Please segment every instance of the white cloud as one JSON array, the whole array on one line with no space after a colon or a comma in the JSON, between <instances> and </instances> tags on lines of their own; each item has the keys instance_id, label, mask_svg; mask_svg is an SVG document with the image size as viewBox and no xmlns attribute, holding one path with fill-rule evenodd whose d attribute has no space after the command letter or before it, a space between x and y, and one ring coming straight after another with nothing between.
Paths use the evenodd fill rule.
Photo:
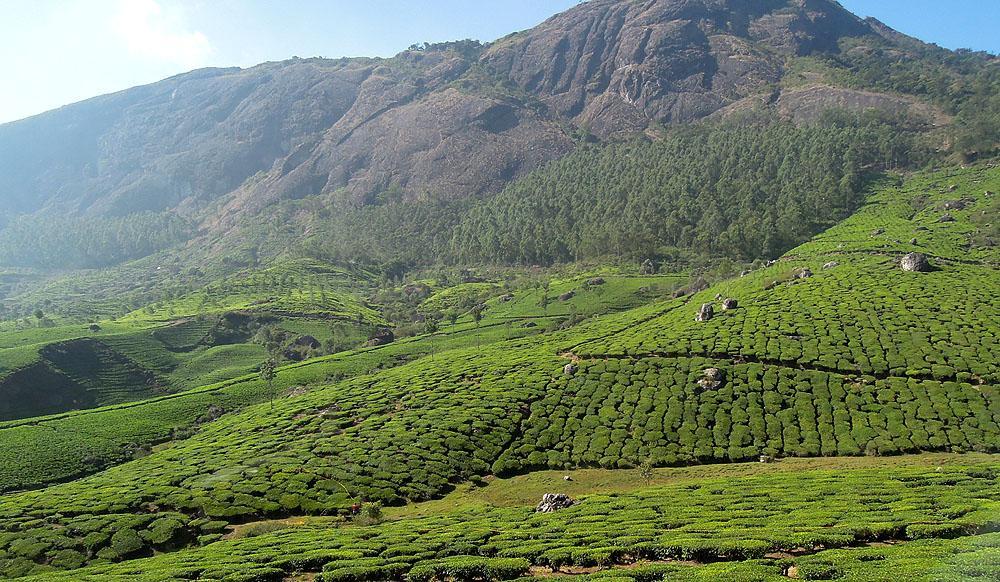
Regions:
<instances>
[{"instance_id":1,"label":"white cloud","mask_svg":"<svg viewBox=\"0 0 1000 582\"><path fill-rule=\"evenodd\" d=\"M199 31L189 31L181 19L165 14L160 4L155 0L120 0L117 11L113 19L113 29L126 44L130 52L139 56L160 60L191 68L203 65L213 49L207 37Z\"/></svg>"}]
</instances>

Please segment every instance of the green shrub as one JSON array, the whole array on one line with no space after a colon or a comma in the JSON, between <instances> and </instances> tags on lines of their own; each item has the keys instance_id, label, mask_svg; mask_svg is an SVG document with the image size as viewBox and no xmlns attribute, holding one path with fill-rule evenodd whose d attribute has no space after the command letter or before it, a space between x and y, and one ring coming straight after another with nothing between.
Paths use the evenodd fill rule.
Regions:
<instances>
[{"instance_id":1,"label":"green shrub","mask_svg":"<svg viewBox=\"0 0 1000 582\"><path fill-rule=\"evenodd\" d=\"M514 558L486 558L470 556L459 556L427 562L419 563L410 570L408 578L411 582L429 582L436 580L448 578L459 582L471 582L475 580L512 580L526 573L530 566L529 560Z\"/></svg>"},{"instance_id":2,"label":"green shrub","mask_svg":"<svg viewBox=\"0 0 1000 582\"><path fill-rule=\"evenodd\" d=\"M401 563L393 563L369 566L338 565L335 561L323 569L322 582L379 582L387 580L393 580L401 578L409 568L409 564Z\"/></svg>"}]
</instances>

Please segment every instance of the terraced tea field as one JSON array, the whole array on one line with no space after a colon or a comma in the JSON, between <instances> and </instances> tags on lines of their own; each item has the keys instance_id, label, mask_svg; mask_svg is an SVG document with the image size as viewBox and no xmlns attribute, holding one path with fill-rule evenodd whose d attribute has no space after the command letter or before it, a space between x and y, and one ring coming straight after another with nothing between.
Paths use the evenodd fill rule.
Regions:
<instances>
[{"instance_id":1,"label":"terraced tea field","mask_svg":"<svg viewBox=\"0 0 1000 582\"><path fill-rule=\"evenodd\" d=\"M545 293L566 297L546 302L538 287L488 299L482 322L465 319L431 334L282 367L273 386L251 376L139 403L0 425L0 450L20 450L0 461L7 490L49 486L0 496L0 575L17 576L66 570L70 579L281 579L303 572L331 580L509 579L568 573L599 579L845 579L880 580L895 572L911 572L929 579L996 579L1000 429L997 260L996 248L982 242L992 202L985 192L1000 189L1000 169L984 167L916 176L901 186L885 186L857 215L770 265L695 293L589 319L548 333L508 322L542 317L561 302L565 314L608 310L601 296L667 297L682 281L668 276L652 282L606 277L604 292L578 279L553 283ZM440 498L471 483L553 469L627 470L754 460L762 455L780 458L777 470L759 464L669 484L632 486L615 491L581 488L582 503L553 514L533 514L529 503L443 508ZM307 526L221 542L226 528L293 517ZM406 507L381 524L346 523L361 501ZM922 242L933 247L930 272L904 272L898 260ZM872 464L792 471L798 458L849 458ZM147 455L71 482L54 484L124 460L129 443L146 447L170 441ZM947 453L948 462L911 465L901 454ZM931 222L929 209L953 201L951 221ZM917 243L885 242L886 233L916 233ZM697 322L694 313L704 304L714 304L714 316ZM192 340L182 329L166 341L181 346ZM43 436L56 428L59 451ZM434 301L448 307L449 292Z\"/></svg>"},{"instance_id":2,"label":"terraced tea field","mask_svg":"<svg viewBox=\"0 0 1000 582\"><path fill-rule=\"evenodd\" d=\"M284 528L277 532L212 543L200 549L167 554L117 565L103 565L40 579L111 580L250 579L278 580L302 572L322 572L321 580L430 580L449 575L473 580L476 572L488 572L487 578L505 580L522 576L591 573L566 579L675 580L751 579L756 580L787 580L789 571L807 579L829 579L863 571L866 580L887 580L905 570L920 580L941 579L990 580L1000 573L995 557L1000 547L998 534L979 534L997 527L996 457L939 455L878 467L844 467L807 470L757 465L715 469L716 476L671 476L668 469L653 476L666 484L634 486L626 492L581 494L575 506L555 513L538 514L517 502L500 505L437 502L425 515L394 518L376 525L356 525L338 519ZM518 496L520 482L496 482L464 494L471 498ZM152 538L151 532L176 531L143 517L131 524L140 539ZM600 481L593 473L578 485L580 492ZM192 525L208 533L219 525L203 520Z\"/></svg>"}]
</instances>

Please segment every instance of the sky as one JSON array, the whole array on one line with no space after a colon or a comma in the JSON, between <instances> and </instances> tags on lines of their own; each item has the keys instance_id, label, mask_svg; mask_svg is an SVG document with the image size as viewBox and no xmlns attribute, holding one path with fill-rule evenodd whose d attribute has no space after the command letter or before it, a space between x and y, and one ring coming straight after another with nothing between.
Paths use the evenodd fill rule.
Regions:
<instances>
[{"instance_id":1,"label":"sky","mask_svg":"<svg viewBox=\"0 0 1000 582\"><path fill-rule=\"evenodd\" d=\"M472 38L487 41L530 27L575 4L579 0L0 0L0 123L19 119L90 97L160 80L192 69L209 66L245 66L293 57L391 56L415 43ZM971 48L1000 54L1000 0L841 0L845 7L862 16L874 16L898 30L948 48Z\"/></svg>"}]
</instances>

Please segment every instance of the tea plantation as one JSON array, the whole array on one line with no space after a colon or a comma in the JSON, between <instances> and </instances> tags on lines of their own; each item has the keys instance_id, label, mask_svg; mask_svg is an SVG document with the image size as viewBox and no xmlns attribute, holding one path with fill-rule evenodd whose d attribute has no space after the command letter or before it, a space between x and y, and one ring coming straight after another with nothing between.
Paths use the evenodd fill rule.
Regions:
<instances>
[{"instance_id":1,"label":"tea plantation","mask_svg":"<svg viewBox=\"0 0 1000 582\"><path fill-rule=\"evenodd\" d=\"M385 323L380 314L363 303L361 292L368 281L317 261L289 261L271 269L246 272L112 320L90 324L46 325L8 330L0 335L0 420L11 420L146 399L252 373L270 355L252 336L265 324L293 336L306 326L317 342L326 341L336 332L339 341L361 345L367 333L367 327Z\"/></svg>"},{"instance_id":2,"label":"tea plantation","mask_svg":"<svg viewBox=\"0 0 1000 582\"><path fill-rule=\"evenodd\" d=\"M997 534L980 534L997 528L999 496L993 459L981 464L833 471L783 472L739 478L703 478L621 494L595 494L582 497L577 505L553 514L535 514L530 507L489 507L462 509L368 525L308 525L116 565L102 565L43 579L103 580L172 580L203 579L280 580L294 572L323 572L321 580L429 580L452 576L462 581L480 578L507 580L534 573L591 571L609 568L592 579L650 580L725 579L778 580L793 567L803 574L825 570L829 579L858 570L873 561L878 569L865 580L883 580L907 567L919 580L939 579L931 574L951 574L947 579L993 580L1000 571L996 558L1000 543ZM168 525L144 516L130 522L130 535L141 540L158 539L182 525L174 520ZM210 532L219 526L202 519L193 525ZM129 549L128 545L111 539L112 548ZM935 539L969 535L957 541Z\"/></svg>"},{"instance_id":3,"label":"tea plantation","mask_svg":"<svg viewBox=\"0 0 1000 582\"><path fill-rule=\"evenodd\" d=\"M996 207L987 192L1000 190L1000 169L980 167L919 175L900 185L885 184L859 213L772 264L694 293L674 292L682 278L605 280L606 287L575 278L498 297L494 286L466 288L487 304L482 321L466 315L449 327L383 346L307 360L281 368L273 386L251 375L141 402L1 424L0 555L0 576L48 575L70 579L186 579L281 580L302 571L329 580L515 579L560 571L603 580L817 579L882 580L902 571L934 580L998 579L1000 408L1000 307L1000 258L990 236ZM595 492L570 509L536 515L529 506L462 508L371 524L349 523L352 505L364 501L396 506L439 498L464 483L546 469L663 467L789 457L881 457L930 451L952 452L957 461L939 466L879 466L845 470L741 472L621 493ZM329 521L238 540L221 540L230 526L293 516L329 516ZM607 313L615 295L634 298L634 309L578 321L547 333L510 323L555 315ZM933 270L905 273L898 260L911 250L927 254ZM162 328L159 343L187 346L198 333ZM427 312L449 308L462 291L432 295ZM137 353L132 360L158 371L157 355ZM704 304L714 304L714 317L697 322L694 313ZM122 463L133 445L146 448L137 459Z\"/></svg>"}]
</instances>

